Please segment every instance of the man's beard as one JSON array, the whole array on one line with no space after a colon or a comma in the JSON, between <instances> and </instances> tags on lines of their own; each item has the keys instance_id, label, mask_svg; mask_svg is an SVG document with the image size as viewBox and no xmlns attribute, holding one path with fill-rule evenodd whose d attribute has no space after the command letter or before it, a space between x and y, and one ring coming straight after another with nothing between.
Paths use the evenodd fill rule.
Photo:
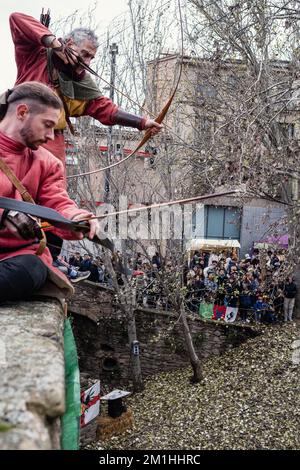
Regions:
<instances>
[{"instance_id":1,"label":"man's beard","mask_svg":"<svg viewBox=\"0 0 300 470\"><path fill-rule=\"evenodd\" d=\"M34 133L31 126L31 119L29 122L24 125L23 129L21 129L20 134L24 141L25 145L29 148L33 150L37 150L39 146L46 142L47 141L38 140L34 139Z\"/></svg>"}]
</instances>

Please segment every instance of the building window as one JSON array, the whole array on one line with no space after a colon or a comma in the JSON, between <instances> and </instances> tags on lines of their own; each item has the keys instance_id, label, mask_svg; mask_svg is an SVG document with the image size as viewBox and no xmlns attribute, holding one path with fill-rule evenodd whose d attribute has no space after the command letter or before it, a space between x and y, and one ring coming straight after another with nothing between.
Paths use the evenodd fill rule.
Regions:
<instances>
[{"instance_id":1,"label":"building window","mask_svg":"<svg viewBox=\"0 0 300 470\"><path fill-rule=\"evenodd\" d=\"M205 206L205 238L212 239L240 239L241 213L240 209L235 207L211 206Z\"/></svg>"}]
</instances>

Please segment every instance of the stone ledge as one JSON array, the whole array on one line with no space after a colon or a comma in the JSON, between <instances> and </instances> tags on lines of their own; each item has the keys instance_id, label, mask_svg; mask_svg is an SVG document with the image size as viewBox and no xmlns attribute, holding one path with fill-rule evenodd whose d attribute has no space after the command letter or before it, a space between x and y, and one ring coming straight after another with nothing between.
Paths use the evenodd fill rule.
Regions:
<instances>
[{"instance_id":1,"label":"stone ledge","mask_svg":"<svg viewBox=\"0 0 300 470\"><path fill-rule=\"evenodd\" d=\"M60 422L59 417L64 413L65 401L64 362L63 337L64 327L64 316L60 303L54 300L46 301L27 301L6 303L0 305L0 372L1 376L0 389L0 450L9 449L13 450L24 449L48 449L59 448L60 434Z\"/></svg>"}]
</instances>

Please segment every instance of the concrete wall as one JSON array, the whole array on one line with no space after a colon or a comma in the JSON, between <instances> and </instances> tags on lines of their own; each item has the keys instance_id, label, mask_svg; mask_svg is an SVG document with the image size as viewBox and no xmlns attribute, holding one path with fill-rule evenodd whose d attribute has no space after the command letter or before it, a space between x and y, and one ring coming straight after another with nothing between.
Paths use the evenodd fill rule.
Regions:
<instances>
[{"instance_id":1,"label":"concrete wall","mask_svg":"<svg viewBox=\"0 0 300 470\"><path fill-rule=\"evenodd\" d=\"M60 417L64 412L65 401L63 340L64 318L61 306L57 301L36 301L13 303L8 303L0 305L0 424L0 450L33 450L56 449L60 448Z\"/></svg>"},{"instance_id":2,"label":"concrete wall","mask_svg":"<svg viewBox=\"0 0 300 470\"><path fill-rule=\"evenodd\" d=\"M196 238L204 238L205 236L205 208L204 204L198 204L200 203L196 204L196 208L195 221L194 219L195 224L194 228L194 232L193 236Z\"/></svg>"},{"instance_id":3,"label":"concrete wall","mask_svg":"<svg viewBox=\"0 0 300 470\"><path fill-rule=\"evenodd\" d=\"M274 230L281 234L285 234L288 230L286 216L286 206L275 202L267 201L263 199L254 198L246 200L243 206L240 236L240 242L241 246L240 253L241 257L250 252L254 242L258 241L269 235L274 235ZM205 229L204 212L204 205L225 206L223 207L238 206L237 199L229 197L222 197L205 201L203 206L198 203L196 213L197 228L194 237L204 238Z\"/></svg>"},{"instance_id":4,"label":"concrete wall","mask_svg":"<svg viewBox=\"0 0 300 470\"><path fill-rule=\"evenodd\" d=\"M267 236L273 234L273 231L269 232L270 228L274 230L274 228L278 230L280 234L287 233L287 227L283 223L285 216L284 206L278 207L260 207L253 205L255 206L244 206L243 210L240 239L241 247L241 256L250 252L254 242L263 239Z\"/></svg>"}]
</instances>

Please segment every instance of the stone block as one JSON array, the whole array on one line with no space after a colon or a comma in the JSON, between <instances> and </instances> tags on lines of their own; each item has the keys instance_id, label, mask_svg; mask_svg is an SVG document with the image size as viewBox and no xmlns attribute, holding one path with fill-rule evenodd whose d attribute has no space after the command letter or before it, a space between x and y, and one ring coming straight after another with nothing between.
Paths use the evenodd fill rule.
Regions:
<instances>
[{"instance_id":1,"label":"stone block","mask_svg":"<svg viewBox=\"0 0 300 470\"><path fill-rule=\"evenodd\" d=\"M0 342L1 346L0 371L1 376L0 389L0 449L51 449L58 448L60 428L57 424L57 418L63 414L65 403L63 335L64 327L64 316L60 303L54 300L47 301L35 301L8 303L0 305Z\"/></svg>"}]
</instances>

